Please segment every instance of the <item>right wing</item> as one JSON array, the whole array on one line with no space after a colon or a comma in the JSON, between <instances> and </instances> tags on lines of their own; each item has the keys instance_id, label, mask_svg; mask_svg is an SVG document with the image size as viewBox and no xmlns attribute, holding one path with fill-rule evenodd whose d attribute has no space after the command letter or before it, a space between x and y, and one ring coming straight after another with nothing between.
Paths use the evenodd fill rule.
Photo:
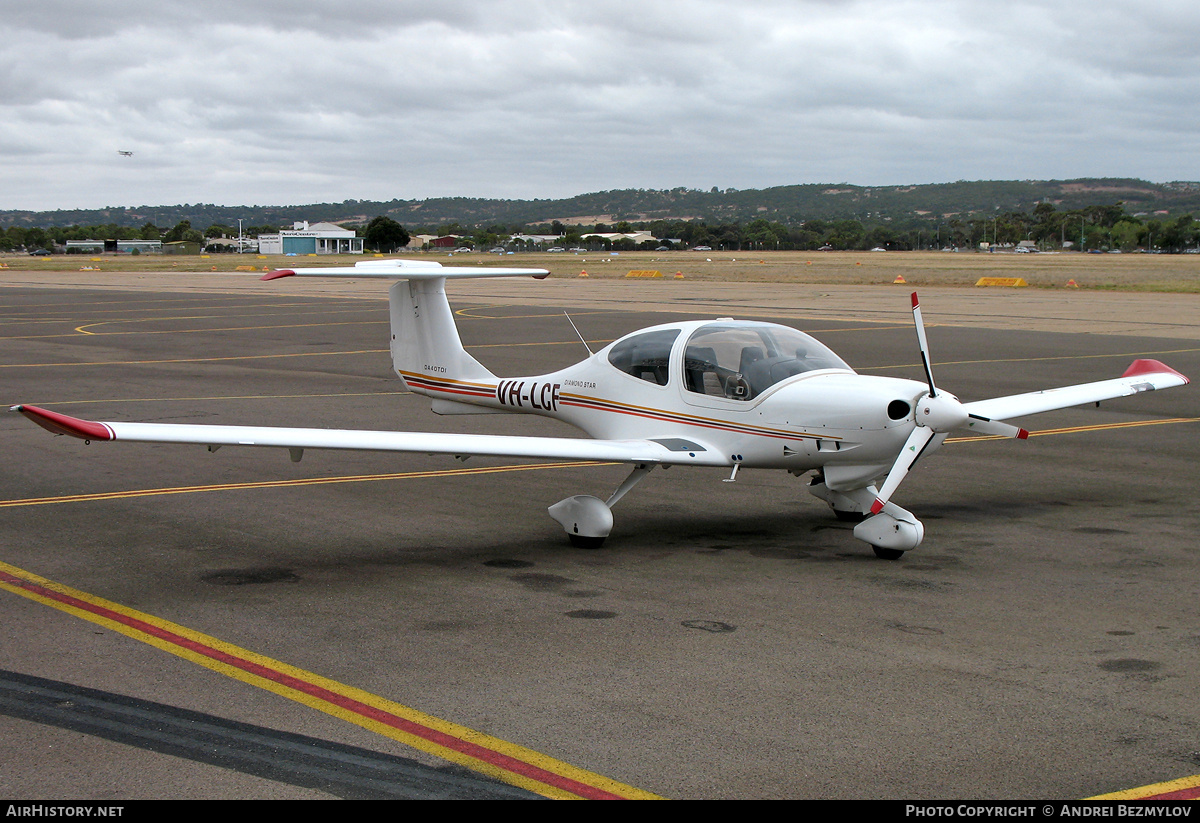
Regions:
<instances>
[{"instance_id":1,"label":"right wing","mask_svg":"<svg viewBox=\"0 0 1200 823\"><path fill-rule=\"evenodd\" d=\"M252 446L286 448L292 451L294 460L303 449L363 450L474 456L711 466L728 466L731 462L720 453L690 438L663 438L639 440L613 440L495 435L243 426L88 421L29 405L18 405L10 408L55 434L63 434L89 441L121 441L151 443L177 443L207 445L212 451L222 446Z\"/></svg>"}]
</instances>

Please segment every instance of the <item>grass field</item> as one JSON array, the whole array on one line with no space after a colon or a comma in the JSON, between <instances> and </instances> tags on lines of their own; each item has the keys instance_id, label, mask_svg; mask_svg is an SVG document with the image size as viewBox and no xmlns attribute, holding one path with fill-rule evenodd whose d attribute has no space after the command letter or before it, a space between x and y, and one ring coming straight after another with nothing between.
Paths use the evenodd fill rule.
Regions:
<instances>
[{"instance_id":1,"label":"grass field","mask_svg":"<svg viewBox=\"0 0 1200 823\"><path fill-rule=\"evenodd\" d=\"M395 255L435 260L445 265L499 265L547 268L554 277L578 277L586 270L588 278L621 279L631 270L658 270L663 276L708 281L742 281L821 284L882 284L895 282L898 276L911 285L972 286L983 277L1021 278L1035 288L1068 288L1072 280L1080 289L1191 293L1200 293L1200 255L1092 254L1030 254L959 252L680 252L621 252L617 257L602 253L573 254L563 253ZM75 271L87 267L113 272L163 272L234 271L247 266L259 270L311 266L350 265L365 258L360 255L289 257L252 255L172 256L107 256L61 255L45 258L15 255L0 256L0 265L14 271Z\"/></svg>"}]
</instances>

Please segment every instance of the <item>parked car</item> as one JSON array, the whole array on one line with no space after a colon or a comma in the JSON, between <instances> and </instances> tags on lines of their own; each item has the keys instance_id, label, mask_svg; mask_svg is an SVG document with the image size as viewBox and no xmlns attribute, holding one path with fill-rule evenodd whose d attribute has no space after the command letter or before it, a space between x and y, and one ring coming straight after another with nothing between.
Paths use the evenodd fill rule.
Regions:
<instances>
[{"instance_id":1,"label":"parked car","mask_svg":"<svg viewBox=\"0 0 1200 823\"><path fill-rule=\"evenodd\" d=\"M29 252L29 255L42 257L43 256L49 256L52 254L49 250L40 248Z\"/></svg>"}]
</instances>

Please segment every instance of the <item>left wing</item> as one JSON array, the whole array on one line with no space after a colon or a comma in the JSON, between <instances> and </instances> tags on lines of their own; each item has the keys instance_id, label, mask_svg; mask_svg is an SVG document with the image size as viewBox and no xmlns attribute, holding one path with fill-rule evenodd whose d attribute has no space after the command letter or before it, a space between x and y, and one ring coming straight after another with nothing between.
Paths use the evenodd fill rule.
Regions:
<instances>
[{"instance_id":1,"label":"left wing","mask_svg":"<svg viewBox=\"0 0 1200 823\"><path fill-rule=\"evenodd\" d=\"M998 421L1122 397L1144 392L1185 385L1190 382L1187 377L1157 360L1140 359L1134 361L1120 378L1060 388L965 403L962 407L970 414Z\"/></svg>"},{"instance_id":2,"label":"left wing","mask_svg":"<svg viewBox=\"0 0 1200 823\"><path fill-rule=\"evenodd\" d=\"M29 405L18 405L10 408L57 435L65 434L87 441L122 441L152 443L181 443L205 445L212 450L226 445L288 448L296 461L304 449L329 449L386 451L465 456L509 457L560 460L590 460L611 462L713 466L731 465L724 455L690 438L664 438L640 440L606 440L519 436L241 426L88 421Z\"/></svg>"}]
</instances>

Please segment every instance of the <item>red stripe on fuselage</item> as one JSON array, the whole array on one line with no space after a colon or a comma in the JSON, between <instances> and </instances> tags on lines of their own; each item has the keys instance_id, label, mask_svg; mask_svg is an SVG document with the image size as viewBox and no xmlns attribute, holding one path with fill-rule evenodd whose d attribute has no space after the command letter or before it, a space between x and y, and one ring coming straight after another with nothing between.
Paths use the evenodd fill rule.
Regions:
<instances>
[{"instance_id":1,"label":"red stripe on fuselage","mask_svg":"<svg viewBox=\"0 0 1200 823\"><path fill-rule=\"evenodd\" d=\"M773 429L767 429L716 419L700 417L651 408L629 406L595 398L564 394L562 405L677 423L685 425L779 439L791 439L838 440L842 438L801 432L790 432Z\"/></svg>"},{"instance_id":2,"label":"red stripe on fuselage","mask_svg":"<svg viewBox=\"0 0 1200 823\"><path fill-rule=\"evenodd\" d=\"M791 440L803 439L820 440L842 440L840 437L757 427L718 419L701 417L654 408L633 406L599 398L573 394L563 393L558 405L674 423L682 425L776 439ZM495 385L459 381L448 378L439 378L406 372L399 373L415 391L431 393L435 392L460 396L496 399L496 385L508 382L518 384L523 381L500 381Z\"/></svg>"}]
</instances>

